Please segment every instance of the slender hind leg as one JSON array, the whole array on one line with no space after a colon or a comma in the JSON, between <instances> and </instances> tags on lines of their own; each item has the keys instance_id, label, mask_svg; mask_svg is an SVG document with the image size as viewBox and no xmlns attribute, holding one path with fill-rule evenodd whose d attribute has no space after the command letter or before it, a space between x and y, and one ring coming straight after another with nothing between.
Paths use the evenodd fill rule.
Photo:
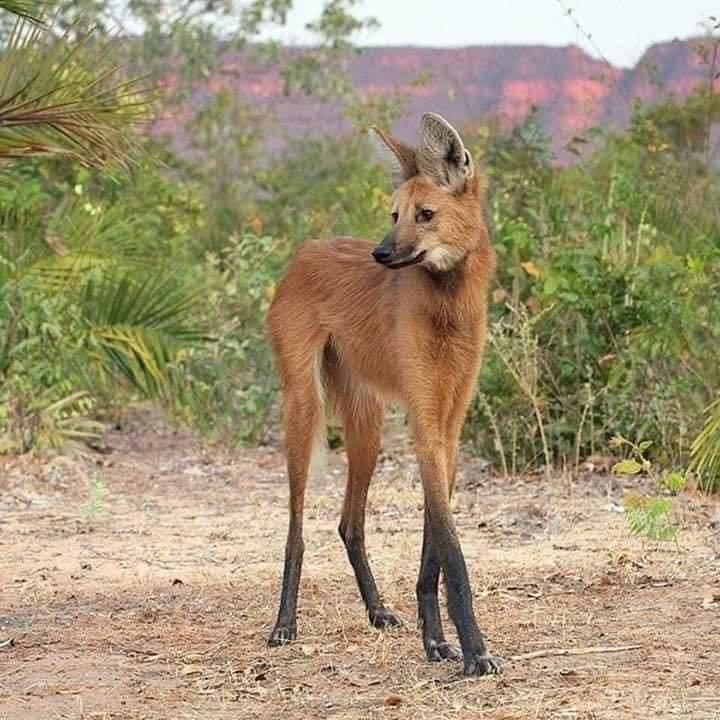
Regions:
<instances>
[{"instance_id":1,"label":"slender hind leg","mask_svg":"<svg viewBox=\"0 0 720 720\"><path fill-rule=\"evenodd\" d=\"M346 387L338 396L343 422L346 449L348 458L348 478L339 531L347 550L349 560L354 570L358 586L367 610L370 623L377 628L383 628L401 625L399 618L383 604L370 568L365 547L365 513L368 489L375 466L380 447L384 407L378 399L366 391L357 388L351 389Z\"/></svg>"},{"instance_id":2,"label":"slender hind leg","mask_svg":"<svg viewBox=\"0 0 720 720\"><path fill-rule=\"evenodd\" d=\"M318 440L317 435L322 428L322 408L315 378L312 369L298 381L287 383L285 391L285 412L287 467L289 483L289 526L286 545L284 570L280 605L276 624L267 644L273 646L280 645L295 639L297 634L296 623L297 598L304 550L302 533L304 497L313 447Z\"/></svg>"}]
</instances>

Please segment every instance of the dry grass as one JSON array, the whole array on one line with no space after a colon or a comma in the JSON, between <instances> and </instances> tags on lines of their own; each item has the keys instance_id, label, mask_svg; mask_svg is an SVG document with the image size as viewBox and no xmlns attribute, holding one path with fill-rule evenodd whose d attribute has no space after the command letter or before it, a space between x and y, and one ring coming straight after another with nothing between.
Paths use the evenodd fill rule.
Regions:
<instances>
[{"instance_id":1,"label":"dry grass","mask_svg":"<svg viewBox=\"0 0 720 720\"><path fill-rule=\"evenodd\" d=\"M272 650L263 643L274 619L283 553L286 491L282 457L274 448L243 452L231 458L205 451L188 437L141 425L109 439L116 451L99 462L7 460L0 476L0 568L3 588L0 615L0 641L13 638L15 643L0 650L0 718L9 720L59 718L404 718L522 720L537 718L720 718L720 603L704 602L708 585L717 593L720 567L716 504L700 497L686 497L680 548L629 537L622 516L607 511L608 502L621 499L624 489L604 476L552 481L491 479L479 472L477 463L465 461L456 517L473 578L477 612L494 652L506 656L550 648L640 644L640 651L542 658L509 664L502 677L465 681L455 665L426 663L415 626L414 584L420 548L421 498L412 460L403 453L383 460L372 493L368 526L370 558L388 602L408 622L405 629L383 634L368 628L336 528L342 492L342 458L333 458L327 482L310 489L298 643ZM98 473L107 487L106 512L89 525L80 514L91 474Z\"/></svg>"}]
</instances>

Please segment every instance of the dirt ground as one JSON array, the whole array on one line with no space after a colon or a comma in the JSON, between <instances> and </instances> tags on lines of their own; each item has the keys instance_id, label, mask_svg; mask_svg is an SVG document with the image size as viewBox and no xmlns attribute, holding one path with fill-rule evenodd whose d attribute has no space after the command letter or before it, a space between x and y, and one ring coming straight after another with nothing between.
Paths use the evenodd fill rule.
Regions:
<instances>
[{"instance_id":1,"label":"dirt ground","mask_svg":"<svg viewBox=\"0 0 720 720\"><path fill-rule=\"evenodd\" d=\"M415 464L402 441L389 442L371 492L368 527L370 557L388 604L406 620L406 628L382 634L367 625L351 571L336 530L344 482L343 456L332 457L327 479L309 488L298 642L276 650L264 644L275 616L286 527L286 487L282 455L276 447L227 453L204 447L190 436L138 417L107 439L113 452L81 459L0 459L0 716L2 720L96 719L333 718L478 718L524 720L534 718L720 718L720 514L716 501L690 494L682 499L682 532L679 543L655 543L630 536L618 507L627 488L604 474L546 481L539 477L507 481L489 476L478 460L464 460L455 516L471 572L477 614L493 652L505 657L536 651L639 645L639 649L509 661L502 676L463 680L456 663L427 664L415 624L414 586L421 540L421 496Z\"/></svg>"}]
</instances>

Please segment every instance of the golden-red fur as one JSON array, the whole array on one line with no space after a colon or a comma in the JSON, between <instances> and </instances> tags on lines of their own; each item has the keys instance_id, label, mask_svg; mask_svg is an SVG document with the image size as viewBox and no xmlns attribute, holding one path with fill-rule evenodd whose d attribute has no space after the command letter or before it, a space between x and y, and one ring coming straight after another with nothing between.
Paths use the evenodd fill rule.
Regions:
<instances>
[{"instance_id":1,"label":"golden-red fur","mask_svg":"<svg viewBox=\"0 0 720 720\"><path fill-rule=\"evenodd\" d=\"M418 174L412 149L380 132L379 137L400 160L398 188L393 197L394 226L385 242L398 257L416 254L419 264L394 270L374 262L371 242L345 237L329 241L309 240L298 251L278 288L268 315L268 326L282 384L290 487L290 523L281 609L271 643L277 645L295 636L295 601L302 557L302 515L304 492L312 455L324 434L324 401L330 402L342 421L349 462L348 484L340 526L371 620L377 626L395 625L398 619L382 604L364 550L364 518L367 490L379 450L384 406L388 400L398 401L407 409L415 441L426 503L426 536L418 595L428 657L438 660L436 646L445 645L437 614L437 575L441 566L448 581L450 610L458 627L467 673L493 672L491 661L483 665L484 649L479 631L464 628L474 622L467 594L465 568L448 504L456 473L460 430L473 391L485 341L488 282L494 267L494 256L483 214L484 183L465 152L457 163L434 171L432 149L417 158L432 176ZM440 139L449 146L462 141L450 131ZM421 210L432 215L428 221L420 217Z\"/></svg>"}]
</instances>

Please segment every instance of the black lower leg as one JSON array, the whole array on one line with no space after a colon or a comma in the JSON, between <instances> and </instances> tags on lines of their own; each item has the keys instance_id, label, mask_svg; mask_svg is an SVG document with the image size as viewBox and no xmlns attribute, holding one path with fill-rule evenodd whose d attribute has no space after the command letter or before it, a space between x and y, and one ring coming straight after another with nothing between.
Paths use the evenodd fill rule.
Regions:
<instances>
[{"instance_id":1,"label":"black lower leg","mask_svg":"<svg viewBox=\"0 0 720 720\"><path fill-rule=\"evenodd\" d=\"M439 559L433 548L427 514L426 512L424 525L421 564L416 590L419 622L422 630L423 643L428 659L434 662L446 659L460 659L460 653L445 640L440 614L438 592L440 569Z\"/></svg>"},{"instance_id":2,"label":"black lower leg","mask_svg":"<svg viewBox=\"0 0 720 720\"><path fill-rule=\"evenodd\" d=\"M474 615L471 590L465 560L458 540L452 527L447 527L444 523L432 526L432 539L439 538L438 553L446 583L449 614L456 627L460 641L464 663L464 675L482 675L498 672L500 665L498 660L488 654L483 636L479 629Z\"/></svg>"},{"instance_id":3,"label":"black lower leg","mask_svg":"<svg viewBox=\"0 0 720 720\"><path fill-rule=\"evenodd\" d=\"M286 546L283 579L280 606L275 626L268 640L268 644L272 646L280 645L297 638L296 614L297 610L297 599L301 573L304 545L302 538L302 530L298 522L291 519Z\"/></svg>"},{"instance_id":4,"label":"black lower leg","mask_svg":"<svg viewBox=\"0 0 720 720\"><path fill-rule=\"evenodd\" d=\"M361 595L367 609L369 620L374 627L381 628L398 626L403 623L394 613L384 606L368 561L364 541L364 528L350 528L340 523L339 532L345 545L350 563L353 568Z\"/></svg>"}]
</instances>

